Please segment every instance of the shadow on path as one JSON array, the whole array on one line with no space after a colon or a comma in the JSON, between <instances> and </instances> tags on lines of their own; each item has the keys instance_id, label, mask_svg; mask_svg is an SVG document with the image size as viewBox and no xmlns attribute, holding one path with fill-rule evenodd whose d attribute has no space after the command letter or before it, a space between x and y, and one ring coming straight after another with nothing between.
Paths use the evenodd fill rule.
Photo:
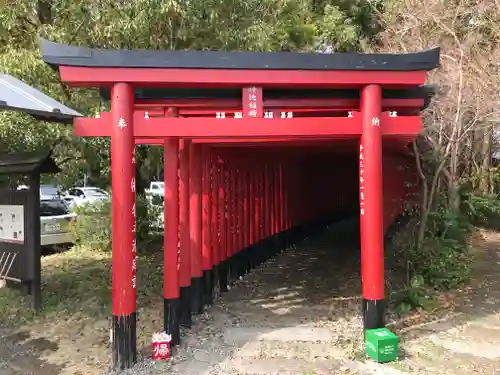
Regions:
<instances>
[{"instance_id":1,"label":"shadow on path","mask_svg":"<svg viewBox=\"0 0 500 375\"><path fill-rule=\"evenodd\" d=\"M4 335L0 333L0 375L25 375L29 374L38 375L52 375L57 374L62 370L63 366L50 364L39 357L49 352L54 351L58 349L58 344L43 338L31 338L30 332L26 331L20 331L13 334L8 334Z\"/></svg>"}]
</instances>

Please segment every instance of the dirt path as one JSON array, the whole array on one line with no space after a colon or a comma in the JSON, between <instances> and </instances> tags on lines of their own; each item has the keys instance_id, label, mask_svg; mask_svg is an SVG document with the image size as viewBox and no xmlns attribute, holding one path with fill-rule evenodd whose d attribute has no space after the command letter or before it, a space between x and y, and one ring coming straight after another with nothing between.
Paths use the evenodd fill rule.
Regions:
<instances>
[{"instance_id":1,"label":"dirt path","mask_svg":"<svg viewBox=\"0 0 500 375\"><path fill-rule=\"evenodd\" d=\"M403 348L407 356L397 365L409 373L462 375L471 374L483 374L487 375L500 374L500 233L484 230L477 233L471 244L477 253L477 261L473 274L472 284L464 291L457 293L456 307L440 320L419 325L403 330L402 338L404 342Z\"/></svg>"},{"instance_id":2,"label":"dirt path","mask_svg":"<svg viewBox=\"0 0 500 375\"><path fill-rule=\"evenodd\" d=\"M183 333L183 343L172 362L151 362L149 347L143 351L146 359L124 374L151 375L155 374L192 375L258 375L269 374L292 375L349 374L372 375L441 374L459 375L482 374L500 374L500 249L500 234L482 230L474 240L474 244L481 254L473 284L465 291L457 292L454 305L432 315L416 313L402 320L392 322L392 327L399 335L402 342L402 357L393 364L379 365L367 360L363 355L360 311L359 246L351 241L358 228L352 223L346 222L335 226L325 235L307 240L297 248L279 256L248 275L202 316L195 317L192 329ZM61 373L59 367L39 359L44 343L24 343L22 347L12 345L15 341L0 339L0 375L19 375L23 374L54 375ZM72 353L71 367L78 368L78 353ZM109 351L101 355L108 357Z\"/></svg>"},{"instance_id":3,"label":"dirt path","mask_svg":"<svg viewBox=\"0 0 500 375\"><path fill-rule=\"evenodd\" d=\"M484 256L477 269L477 279L470 288L455 297L456 307L438 312L439 320L424 314L411 315L408 320L393 322L394 329L399 333L402 343L402 355L396 363L382 365L376 364L363 357L360 311L359 257L356 251L356 245L349 242L349 233L358 229L350 223L342 223L325 236L308 240L298 248L276 258L244 279L204 316L199 317L194 329L187 336L172 363L151 365L146 372L155 374L252 375L270 374L291 375L348 374L373 375L440 374L460 375L500 373L500 290L497 286L500 282L500 233L481 231L474 242L476 247ZM339 258L332 248L345 253Z\"/></svg>"}]
</instances>

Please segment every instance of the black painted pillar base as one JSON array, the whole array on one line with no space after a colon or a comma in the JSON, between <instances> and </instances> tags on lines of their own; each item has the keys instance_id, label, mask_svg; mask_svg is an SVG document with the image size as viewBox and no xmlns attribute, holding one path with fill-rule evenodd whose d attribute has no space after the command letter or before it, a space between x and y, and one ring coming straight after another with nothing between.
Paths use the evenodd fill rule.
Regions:
<instances>
[{"instance_id":1,"label":"black painted pillar base","mask_svg":"<svg viewBox=\"0 0 500 375\"><path fill-rule=\"evenodd\" d=\"M237 281L238 280L240 271L239 272L240 264L240 256L241 256L240 252L235 252L232 257L232 264L231 279L233 283Z\"/></svg>"},{"instance_id":2,"label":"black painted pillar base","mask_svg":"<svg viewBox=\"0 0 500 375\"><path fill-rule=\"evenodd\" d=\"M277 236L275 235L273 235L270 239L270 244L272 251L272 258L276 258L279 253L279 244L277 240Z\"/></svg>"},{"instance_id":3,"label":"black painted pillar base","mask_svg":"<svg viewBox=\"0 0 500 375\"><path fill-rule=\"evenodd\" d=\"M213 267L212 272L212 298L214 302L218 300L220 296L220 290L221 290L219 277L220 279L220 264L218 264Z\"/></svg>"},{"instance_id":4,"label":"black painted pillar base","mask_svg":"<svg viewBox=\"0 0 500 375\"><path fill-rule=\"evenodd\" d=\"M180 302L180 298L173 299L164 299L164 329L165 333L171 335L171 346L175 346L180 344L180 331L179 324Z\"/></svg>"},{"instance_id":5,"label":"black painted pillar base","mask_svg":"<svg viewBox=\"0 0 500 375\"><path fill-rule=\"evenodd\" d=\"M237 255L238 257L238 279L241 277L245 276L246 272L246 249L244 248L240 250Z\"/></svg>"},{"instance_id":6,"label":"black painted pillar base","mask_svg":"<svg viewBox=\"0 0 500 375\"><path fill-rule=\"evenodd\" d=\"M238 251L238 252L234 254L234 268L233 277L235 282L237 282L239 279L241 275L242 268L241 265L241 250Z\"/></svg>"},{"instance_id":7,"label":"black painted pillar base","mask_svg":"<svg viewBox=\"0 0 500 375\"><path fill-rule=\"evenodd\" d=\"M231 285L232 285L232 275L231 275L233 264L232 266L233 261L234 261L232 257L228 257L224 263L226 276L225 278L227 286L227 290L229 290Z\"/></svg>"},{"instance_id":8,"label":"black painted pillar base","mask_svg":"<svg viewBox=\"0 0 500 375\"><path fill-rule=\"evenodd\" d=\"M261 243L260 247L261 251L260 252L259 262L259 266L266 262L267 261L269 257L268 240L266 237Z\"/></svg>"},{"instance_id":9,"label":"black painted pillar base","mask_svg":"<svg viewBox=\"0 0 500 375\"><path fill-rule=\"evenodd\" d=\"M256 243L254 247L253 254L253 267L254 269L258 267L261 263L261 260L263 252L262 248L263 248L262 242L261 241L257 243Z\"/></svg>"},{"instance_id":10,"label":"black painted pillar base","mask_svg":"<svg viewBox=\"0 0 500 375\"><path fill-rule=\"evenodd\" d=\"M280 232L279 235L279 242L280 252L283 253L287 250L286 237L286 232Z\"/></svg>"},{"instance_id":11,"label":"black painted pillar base","mask_svg":"<svg viewBox=\"0 0 500 375\"><path fill-rule=\"evenodd\" d=\"M253 271L254 265L255 249L255 245L253 244L246 249L247 254L246 258L247 264L247 273L249 273L252 269Z\"/></svg>"},{"instance_id":12,"label":"black painted pillar base","mask_svg":"<svg viewBox=\"0 0 500 375\"><path fill-rule=\"evenodd\" d=\"M286 251L288 250L290 246L289 239L289 233L290 232L286 231L284 233L283 231L282 239L283 243L282 246L284 250L282 251Z\"/></svg>"},{"instance_id":13,"label":"black painted pillar base","mask_svg":"<svg viewBox=\"0 0 500 375\"><path fill-rule=\"evenodd\" d=\"M192 323L191 310L191 286L185 286L180 288L180 307L179 322L182 327L187 328L191 328Z\"/></svg>"},{"instance_id":14,"label":"black painted pillar base","mask_svg":"<svg viewBox=\"0 0 500 375\"><path fill-rule=\"evenodd\" d=\"M113 369L117 370L118 369L123 370L131 368L137 361L136 334L136 314L135 312L129 315L112 316L112 357Z\"/></svg>"},{"instance_id":15,"label":"black painted pillar base","mask_svg":"<svg viewBox=\"0 0 500 375\"><path fill-rule=\"evenodd\" d=\"M207 306L211 306L213 303L213 289L214 279L213 270L211 269L203 271L203 304Z\"/></svg>"},{"instance_id":16,"label":"black painted pillar base","mask_svg":"<svg viewBox=\"0 0 500 375\"><path fill-rule=\"evenodd\" d=\"M243 271L243 276L244 276L249 273L251 269L250 264L250 258L249 260L250 251L251 247L245 247L242 251L242 259L243 265L242 263Z\"/></svg>"},{"instance_id":17,"label":"black painted pillar base","mask_svg":"<svg viewBox=\"0 0 500 375\"><path fill-rule=\"evenodd\" d=\"M191 310L192 314L201 314L204 312L203 295L203 288L204 290L203 279L201 275L200 277L196 277L191 279Z\"/></svg>"},{"instance_id":18,"label":"black painted pillar base","mask_svg":"<svg viewBox=\"0 0 500 375\"><path fill-rule=\"evenodd\" d=\"M227 284L229 288L228 289L234 284L235 259L234 253L232 256L228 258L226 262L227 270Z\"/></svg>"},{"instance_id":19,"label":"black painted pillar base","mask_svg":"<svg viewBox=\"0 0 500 375\"><path fill-rule=\"evenodd\" d=\"M261 265L269 259L269 252L268 239L264 239L261 244L260 247L260 249L259 266Z\"/></svg>"},{"instance_id":20,"label":"black painted pillar base","mask_svg":"<svg viewBox=\"0 0 500 375\"><path fill-rule=\"evenodd\" d=\"M219 273L218 271L219 279L220 293L225 293L228 289L228 281L227 277L228 275L227 266L228 260L226 259L219 264Z\"/></svg>"},{"instance_id":21,"label":"black painted pillar base","mask_svg":"<svg viewBox=\"0 0 500 375\"><path fill-rule=\"evenodd\" d=\"M381 328L385 328L385 309L386 305L385 300L369 300L363 298L363 316L364 330Z\"/></svg>"}]
</instances>

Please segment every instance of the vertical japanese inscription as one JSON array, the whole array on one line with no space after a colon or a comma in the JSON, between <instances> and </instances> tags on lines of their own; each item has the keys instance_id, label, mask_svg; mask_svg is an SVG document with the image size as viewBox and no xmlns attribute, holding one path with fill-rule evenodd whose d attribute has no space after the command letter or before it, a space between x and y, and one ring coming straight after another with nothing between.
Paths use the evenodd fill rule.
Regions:
<instances>
[{"instance_id":1,"label":"vertical japanese inscription","mask_svg":"<svg viewBox=\"0 0 500 375\"><path fill-rule=\"evenodd\" d=\"M248 90L248 110L247 115L250 117L257 117L257 88L255 87L250 87Z\"/></svg>"},{"instance_id":2,"label":"vertical japanese inscription","mask_svg":"<svg viewBox=\"0 0 500 375\"><path fill-rule=\"evenodd\" d=\"M136 182L135 177L132 177L130 187L131 185L132 203L133 201L131 216L132 214L132 229L131 227L132 235L132 245L131 243L132 249L132 288L136 289L136 228ZM136 159L135 154L135 145L132 154L132 170L135 172Z\"/></svg>"},{"instance_id":3,"label":"vertical japanese inscription","mask_svg":"<svg viewBox=\"0 0 500 375\"><path fill-rule=\"evenodd\" d=\"M364 174L364 151L363 146L364 145L360 144L359 155L359 187L360 195L359 199L360 209L360 215L364 215L365 211L364 204L364 194L365 196L364 183L365 179Z\"/></svg>"}]
</instances>

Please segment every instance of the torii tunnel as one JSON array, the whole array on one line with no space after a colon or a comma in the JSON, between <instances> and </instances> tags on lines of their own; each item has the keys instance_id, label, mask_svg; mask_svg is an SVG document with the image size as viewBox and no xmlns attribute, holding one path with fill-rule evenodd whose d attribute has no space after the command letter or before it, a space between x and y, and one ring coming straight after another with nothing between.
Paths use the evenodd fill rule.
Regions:
<instances>
[{"instance_id":1,"label":"torii tunnel","mask_svg":"<svg viewBox=\"0 0 500 375\"><path fill-rule=\"evenodd\" d=\"M165 186L164 281L164 330L172 336L172 345L180 343L179 325L190 328L192 314L199 313L212 302L215 295L254 267L299 241L318 225L349 214L360 214L364 328L368 329L384 327L384 232L415 198L419 183L414 160L408 153L408 145L422 130L421 112L432 95L432 89L424 86L427 72L439 66L439 48L408 54L343 54L223 52L215 51L144 51L92 49L41 41L41 49L45 62L58 69L62 81L73 87L99 88L111 102L111 111L94 118L77 118L74 123L75 136L111 137L112 197L112 282L113 362L115 368L129 368L136 362L136 325L135 144L163 145Z\"/></svg>"}]
</instances>

